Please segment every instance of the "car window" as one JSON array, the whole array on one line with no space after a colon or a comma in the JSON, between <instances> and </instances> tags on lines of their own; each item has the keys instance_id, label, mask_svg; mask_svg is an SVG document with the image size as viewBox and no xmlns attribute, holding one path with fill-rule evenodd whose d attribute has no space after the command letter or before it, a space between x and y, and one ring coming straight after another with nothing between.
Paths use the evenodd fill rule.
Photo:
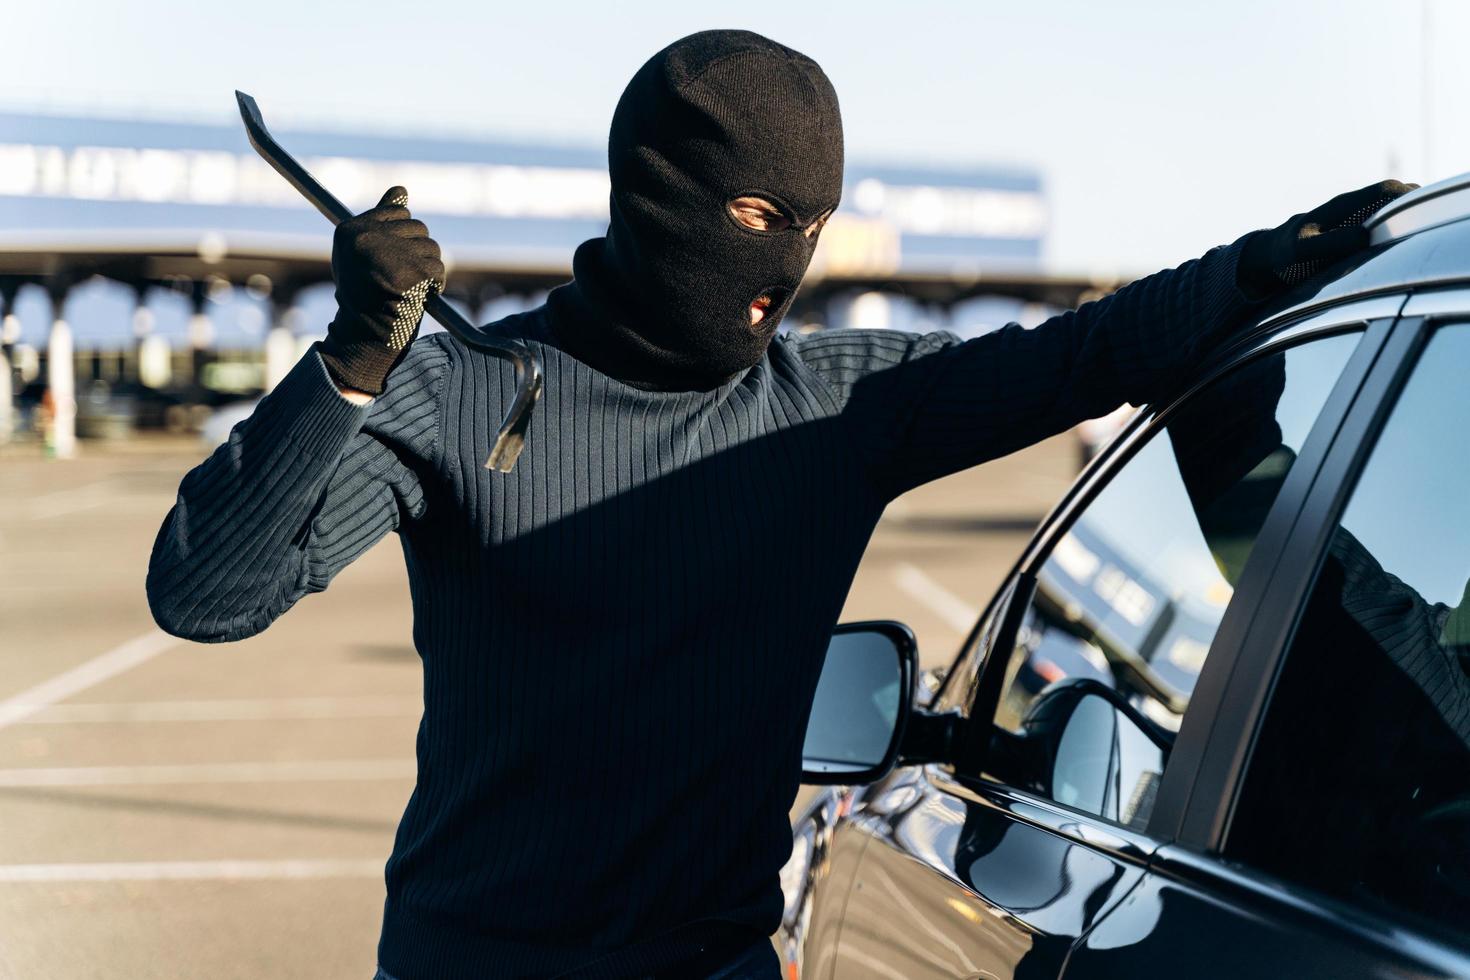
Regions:
<instances>
[{"instance_id":1,"label":"car window","mask_svg":"<svg viewBox=\"0 0 1470 980\"><path fill-rule=\"evenodd\" d=\"M1327 337L1250 361L1196 393L1110 480L1057 543L1037 574L1037 585L1016 636L994 722L1015 737L1016 752L987 758L988 775L1126 825L1145 825L1167 754L1243 566L1279 488L1360 337L1355 333ZM1085 682L1092 692L1080 701L1069 688Z\"/></svg>"},{"instance_id":2,"label":"car window","mask_svg":"<svg viewBox=\"0 0 1470 980\"><path fill-rule=\"evenodd\" d=\"M1443 327L1433 335L1376 444L1329 544L1273 694L1230 830L1226 853L1240 861L1347 899L1371 902L1395 914L1415 914L1450 928L1458 942L1470 947L1470 440L1470 323Z\"/></svg>"}]
</instances>

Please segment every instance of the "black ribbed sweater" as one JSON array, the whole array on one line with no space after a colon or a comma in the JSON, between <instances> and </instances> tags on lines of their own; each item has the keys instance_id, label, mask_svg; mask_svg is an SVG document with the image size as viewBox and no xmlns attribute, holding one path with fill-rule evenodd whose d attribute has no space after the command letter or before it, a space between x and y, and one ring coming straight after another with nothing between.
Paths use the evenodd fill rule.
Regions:
<instances>
[{"instance_id":1,"label":"black ribbed sweater","mask_svg":"<svg viewBox=\"0 0 1470 980\"><path fill-rule=\"evenodd\" d=\"M529 341L543 358L547 383L518 466L504 475L482 465L514 390L512 368L437 333L416 341L382 397L358 407L339 396L315 352L308 354L211 457L187 475L155 542L146 588L155 619L170 633L204 642L254 635L391 531L398 531L411 585L414 641L424 666L424 712L417 741L419 774L389 861L380 964L401 980L542 976L577 970L588 976L635 976L683 962L701 946L773 933L783 908L777 875L791 848L787 811L798 788L802 735L829 634L884 504L911 487L1018 449L1128 401L1141 405L1168 391L1187 365L1226 333L1248 302L1235 288L1236 243L1027 330L1014 325L964 343L951 335L849 330L777 338L760 364L709 392L647 392L612 379L562 351L548 306L507 319L490 329Z\"/></svg>"}]
</instances>

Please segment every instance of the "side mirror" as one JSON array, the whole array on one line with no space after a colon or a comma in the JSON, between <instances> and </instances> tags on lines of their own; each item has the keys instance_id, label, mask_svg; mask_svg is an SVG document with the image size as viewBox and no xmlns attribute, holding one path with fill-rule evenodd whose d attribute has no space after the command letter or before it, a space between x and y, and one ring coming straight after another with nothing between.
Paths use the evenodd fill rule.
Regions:
<instances>
[{"instance_id":1,"label":"side mirror","mask_svg":"<svg viewBox=\"0 0 1470 980\"><path fill-rule=\"evenodd\" d=\"M860 785L882 778L894 767L910 711L916 668L916 641L911 631L900 622L875 621L840 625L833 632L817 687L803 747L803 783Z\"/></svg>"}]
</instances>

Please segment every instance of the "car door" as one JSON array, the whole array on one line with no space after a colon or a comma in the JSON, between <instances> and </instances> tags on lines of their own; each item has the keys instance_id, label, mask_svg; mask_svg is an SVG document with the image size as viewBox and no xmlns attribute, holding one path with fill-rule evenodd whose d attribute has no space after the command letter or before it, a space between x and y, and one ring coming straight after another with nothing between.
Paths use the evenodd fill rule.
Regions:
<instances>
[{"instance_id":1,"label":"car door","mask_svg":"<svg viewBox=\"0 0 1470 980\"><path fill-rule=\"evenodd\" d=\"M1317 316L1258 345L1172 407L1138 423L1044 525L974 643L947 683L938 706L965 705L969 735L987 750L972 763L901 768L862 795L847 823L869 839L852 877L831 974L838 977L1057 977L1074 945L1140 884L1160 841L1152 815L1169 787L1189 784L1172 760L1193 758L1178 733L1217 632L1239 593L1274 564L1276 547L1387 330L1387 320L1368 331L1368 319L1394 313L1399 301L1386 299ZM1037 728L1059 689L1086 683L1098 696L1070 717L1046 761L1007 757L995 748Z\"/></svg>"},{"instance_id":2,"label":"car door","mask_svg":"<svg viewBox=\"0 0 1470 980\"><path fill-rule=\"evenodd\" d=\"M1470 384L1470 290L1415 296L1382 353L1316 482L1269 585L1271 598L1248 632L1180 820L1178 844L1158 851L1146 879L1082 942L1065 971L1068 980L1141 975L1161 964L1190 977L1470 977L1470 492Z\"/></svg>"}]
</instances>

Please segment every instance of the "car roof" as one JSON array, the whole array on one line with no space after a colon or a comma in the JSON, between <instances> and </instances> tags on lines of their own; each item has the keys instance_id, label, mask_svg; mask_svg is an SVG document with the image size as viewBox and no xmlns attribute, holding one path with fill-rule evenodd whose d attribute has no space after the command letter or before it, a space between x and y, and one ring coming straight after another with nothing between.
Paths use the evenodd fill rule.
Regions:
<instances>
[{"instance_id":1,"label":"car roof","mask_svg":"<svg viewBox=\"0 0 1470 980\"><path fill-rule=\"evenodd\" d=\"M1465 218L1470 212L1470 173L1466 173L1420 188L1393 201L1376 212L1365 223L1376 244L1398 239L1436 225Z\"/></svg>"}]
</instances>

